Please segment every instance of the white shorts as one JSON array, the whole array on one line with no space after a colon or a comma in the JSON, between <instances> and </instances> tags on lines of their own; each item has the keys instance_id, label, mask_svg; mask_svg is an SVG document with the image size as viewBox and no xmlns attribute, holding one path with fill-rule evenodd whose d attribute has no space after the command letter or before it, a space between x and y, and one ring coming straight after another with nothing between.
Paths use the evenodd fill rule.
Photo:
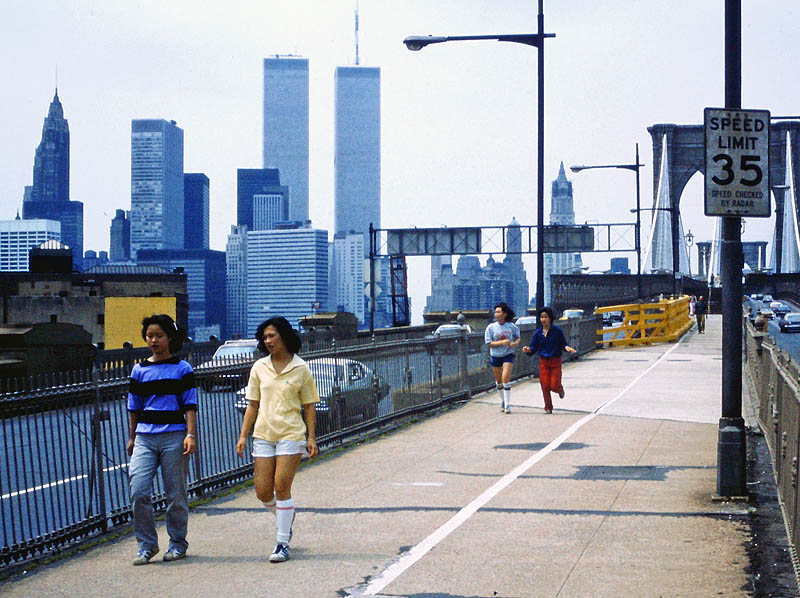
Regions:
<instances>
[{"instance_id":1,"label":"white shorts","mask_svg":"<svg viewBox=\"0 0 800 598\"><path fill-rule=\"evenodd\" d=\"M271 458L277 455L284 455L305 454L307 445L305 441L280 440L276 442L272 442L257 438L253 438L253 447L252 456L255 458Z\"/></svg>"}]
</instances>

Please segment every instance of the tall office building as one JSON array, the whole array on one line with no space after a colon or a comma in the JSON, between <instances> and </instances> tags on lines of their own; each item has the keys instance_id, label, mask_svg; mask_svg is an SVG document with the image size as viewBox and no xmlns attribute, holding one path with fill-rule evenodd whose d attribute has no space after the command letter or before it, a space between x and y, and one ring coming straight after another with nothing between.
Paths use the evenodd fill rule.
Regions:
<instances>
[{"instance_id":1,"label":"tall office building","mask_svg":"<svg viewBox=\"0 0 800 598\"><path fill-rule=\"evenodd\" d=\"M335 233L356 231L367 235L370 223L376 228L380 228L380 68L356 67L337 67L335 73L335 143L334 154L335 186Z\"/></svg>"},{"instance_id":2,"label":"tall office building","mask_svg":"<svg viewBox=\"0 0 800 598\"><path fill-rule=\"evenodd\" d=\"M551 193L551 201L550 224L569 225L575 225L575 216L573 206L573 192L572 183L566 178L564 166L562 161L557 178L552 182ZM550 305L550 275L555 274L567 274L574 273L580 269L582 265L581 253L547 253L544 257L545 265L545 292L544 305Z\"/></svg>"},{"instance_id":3,"label":"tall office building","mask_svg":"<svg viewBox=\"0 0 800 598\"><path fill-rule=\"evenodd\" d=\"M278 223L289 220L289 187L280 184L280 173L278 169L237 169L237 225L246 227L250 230L270 230L275 229Z\"/></svg>"},{"instance_id":4,"label":"tall office building","mask_svg":"<svg viewBox=\"0 0 800 598\"><path fill-rule=\"evenodd\" d=\"M361 324L366 321L365 314L364 272L365 265L364 254L365 236L359 233L351 233L347 234L339 232L334 237L334 263L337 304L336 311L345 311L354 314Z\"/></svg>"},{"instance_id":5,"label":"tall office building","mask_svg":"<svg viewBox=\"0 0 800 598\"><path fill-rule=\"evenodd\" d=\"M49 240L59 240L61 235L61 226L58 221L34 219L23 220L18 218L14 220L0 221L0 271L7 272L29 272L29 258L30 250Z\"/></svg>"},{"instance_id":6,"label":"tall office building","mask_svg":"<svg viewBox=\"0 0 800 598\"><path fill-rule=\"evenodd\" d=\"M251 333L247 328L247 226L232 225L226 244L226 284L227 300L226 304L227 316L227 332L230 337L248 338Z\"/></svg>"},{"instance_id":7,"label":"tall office building","mask_svg":"<svg viewBox=\"0 0 800 598\"><path fill-rule=\"evenodd\" d=\"M247 232L246 274L247 278L247 331L254 331L260 323L272 316L284 315L296 328L300 318L310 314L328 299L328 231L309 228L282 228L277 230L255 231Z\"/></svg>"},{"instance_id":8,"label":"tall office building","mask_svg":"<svg viewBox=\"0 0 800 598\"><path fill-rule=\"evenodd\" d=\"M131 134L131 257L135 260L139 249L183 249L184 239L184 183L183 160L183 131L175 122L161 119L133 119Z\"/></svg>"},{"instance_id":9,"label":"tall office building","mask_svg":"<svg viewBox=\"0 0 800 598\"><path fill-rule=\"evenodd\" d=\"M137 255L137 263L141 265L160 266L170 271L177 269L187 274L188 314L188 332L194 339L197 335L198 329L216 326L220 326L220 334L225 334L226 316L226 257L224 252L204 249L140 249Z\"/></svg>"},{"instance_id":10,"label":"tall office building","mask_svg":"<svg viewBox=\"0 0 800 598\"><path fill-rule=\"evenodd\" d=\"M512 284L512 300L507 302L517 315L525 315L530 299L527 276L521 256L522 242L521 228L515 217L513 217L506 230L507 234L507 244L508 252L503 261L508 276Z\"/></svg>"},{"instance_id":11,"label":"tall office building","mask_svg":"<svg viewBox=\"0 0 800 598\"><path fill-rule=\"evenodd\" d=\"M126 262L130 260L130 223L129 212L117 208L115 217L112 220L110 230L110 261L114 263Z\"/></svg>"},{"instance_id":12,"label":"tall office building","mask_svg":"<svg viewBox=\"0 0 800 598\"><path fill-rule=\"evenodd\" d=\"M83 203L69 200L70 139L68 122L64 117L63 108L56 91L43 125L41 140L35 152L33 172L33 185L25 189L22 214L23 219L46 219L58 221L61 225L61 241L73 250L73 267L81 269L83 253Z\"/></svg>"},{"instance_id":13,"label":"tall office building","mask_svg":"<svg viewBox=\"0 0 800 598\"><path fill-rule=\"evenodd\" d=\"M264 59L263 151L263 167L280 169L281 176L290 193L289 220L305 222L309 217L309 80L308 59L294 56L277 56Z\"/></svg>"},{"instance_id":14,"label":"tall office building","mask_svg":"<svg viewBox=\"0 0 800 598\"><path fill-rule=\"evenodd\" d=\"M209 213L210 205L210 185L208 177L202 173L184 173L184 249L209 249L210 221Z\"/></svg>"}]
</instances>

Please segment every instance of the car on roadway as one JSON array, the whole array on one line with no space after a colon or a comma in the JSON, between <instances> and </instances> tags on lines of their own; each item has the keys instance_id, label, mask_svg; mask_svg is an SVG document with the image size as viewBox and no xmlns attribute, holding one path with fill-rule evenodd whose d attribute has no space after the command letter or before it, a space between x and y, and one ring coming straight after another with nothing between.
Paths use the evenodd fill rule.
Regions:
<instances>
[{"instance_id":1,"label":"car on roadway","mask_svg":"<svg viewBox=\"0 0 800 598\"><path fill-rule=\"evenodd\" d=\"M427 336L428 339L436 339L450 337L460 337L463 332L470 333L473 331L471 325L465 324L450 323L438 326L432 334Z\"/></svg>"},{"instance_id":2,"label":"car on roadway","mask_svg":"<svg viewBox=\"0 0 800 598\"><path fill-rule=\"evenodd\" d=\"M621 311L610 311L608 312L602 312L602 320L604 326L610 326L617 322L624 322L624 313Z\"/></svg>"},{"instance_id":3,"label":"car on roadway","mask_svg":"<svg viewBox=\"0 0 800 598\"><path fill-rule=\"evenodd\" d=\"M768 319L774 319L775 315L775 313L772 309L768 308L761 308L757 313Z\"/></svg>"},{"instance_id":4,"label":"car on roadway","mask_svg":"<svg viewBox=\"0 0 800 598\"><path fill-rule=\"evenodd\" d=\"M800 331L800 312L791 312L786 314L779 324L781 332L789 332Z\"/></svg>"},{"instance_id":5,"label":"car on roadway","mask_svg":"<svg viewBox=\"0 0 800 598\"><path fill-rule=\"evenodd\" d=\"M763 303L767 304L768 305L775 300L773 298L771 295L767 294L765 294L762 299Z\"/></svg>"},{"instance_id":6,"label":"car on roadway","mask_svg":"<svg viewBox=\"0 0 800 598\"><path fill-rule=\"evenodd\" d=\"M518 327L526 325L538 325L538 317L534 315L525 315L527 316L522 316L516 319L515 323Z\"/></svg>"},{"instance_id":7,"label":"car on roadway","mask_svg":"<svg viewBox=\"0 0 800 598\"><path fill-rule=\"evenodd\" d=\"M790 306L784 303L776 301L771 302L769 307L775 312L776 316L781 317L792 311Z\"/></svg>"},{"instance_id":8,"label":"car on roadway","mask_svg":"<svg viewBox=\"0 0 800 598\"><path fill-rule=\"evenodd\" d=\"M232 390L236 390L244 385L246 378L241 372L242 366L255 362L261 355L255 339L244 339L240 340L228 340L217 348L211 359L196 366L194 370L202 388L209 393L217 386L226 386ZM222 371L208 372L222 368Z\"/></svg>"},{"instance_id":9,"label":"car on roadway","mask_svg":"<svg viewBox=\"0 0 800 598\"><path fill-rule=\"evenodd\" d=\"M316 385L320 400L316 405L317 428L320 435L335 429L340 411L342 424L346 426L357 424L391 412L390 385L382 380L374 371L365 364L354 359L327 357L306 360ZM241 414L247 409L246 388L242 387L235 395L235 407ZM335 396L336 387L340 390L341 401L337 403Z\"/></svg>"},{"instance_id":10,"label":"car on roadway","mask_svg":"<svg viewBox=\"0 0 800 598\"><path fill-rule=\"evenodd\" d=\"M562 313L559 320L566 320L571 319L580 318L584 316L584 309L572 309L565 309Z\"/></svg>"}]
</instances>

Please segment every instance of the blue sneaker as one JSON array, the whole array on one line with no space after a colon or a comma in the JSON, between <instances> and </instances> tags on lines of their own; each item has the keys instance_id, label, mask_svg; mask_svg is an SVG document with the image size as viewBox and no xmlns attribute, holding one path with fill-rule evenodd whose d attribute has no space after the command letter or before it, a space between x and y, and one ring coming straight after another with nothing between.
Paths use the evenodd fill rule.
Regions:
<instances>
[{"instance_id":1,"label":"blue sneaker","mask_svg":"<svg viewBox=\"0 0 800 598\"><path fill-rule=\"evenodd\" d=\"M148 564L153 557L159 552L158 548L154 549L140 549L136 557L133 561L133 566L139 566Z\"/></svg>"},{"instance_id":2,"label":"blue sneaker","mask_svg":"<svg viewBox=\"0 0 800 598\"><path fill-rule=\"evenodd\" d=\"M275 549L269 557L269 562L273 563L286 562L289 558L289 552L288 545L282 544L277 544Z\"/></svg>"},{"instance_id":3,"label":"blue sneaker","mask_svg":"<svg viewBox=\"0 0 800 598\"><path fill-rule=\"evenodd\" d=\"M169 562L184 559L187 555L186 551L181 549L177 547L170 547L163 557L162 561Z\"/></svg>"}]
</instances>

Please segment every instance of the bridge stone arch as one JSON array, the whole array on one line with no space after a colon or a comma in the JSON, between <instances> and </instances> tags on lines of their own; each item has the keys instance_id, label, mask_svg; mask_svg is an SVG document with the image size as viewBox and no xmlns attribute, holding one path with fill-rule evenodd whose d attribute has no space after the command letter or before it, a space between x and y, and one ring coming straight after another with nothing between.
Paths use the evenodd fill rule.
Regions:
<instances>
[{"instance_id":1,"label":"bridge stone arch","mask_svg":"<svg viewBox=\"0 0 800 598\"><path fill-rule=\"evenodd\" d=\"M664 207L658 205L663 186L668 195L668 207L672 210L671 214L680 214L680 200L685 187L693 175L698 171L705 175L704 163L705 155L703 125L680 125L668 123L648 126L653 145L653 208ZM800 216L795 199L800 191L798 179L800 172L800 121L782 121L770 124L770 183L773 187L773 193L776 216L776 231L773 251L779 256L786 253L784 247L789 243L794 245L793 254L797 254L797 224ZM670 239L652 239L653 246L667 242L672 247L679 247L682 242L679 218L671 218ZM681 272L679 253L673 251L672 271ZM796 263L784 265L783 271L800 271L800 260L788 260ZM793 211L788 221L794 223L793 227L783 225L788 220L784 216L784 204ZM789 184L789 189L777 192L774 187ZM659 212L653 212L655 218ZM782 260L778 256L777 264Z\"/></svg>"}]
</instances>

